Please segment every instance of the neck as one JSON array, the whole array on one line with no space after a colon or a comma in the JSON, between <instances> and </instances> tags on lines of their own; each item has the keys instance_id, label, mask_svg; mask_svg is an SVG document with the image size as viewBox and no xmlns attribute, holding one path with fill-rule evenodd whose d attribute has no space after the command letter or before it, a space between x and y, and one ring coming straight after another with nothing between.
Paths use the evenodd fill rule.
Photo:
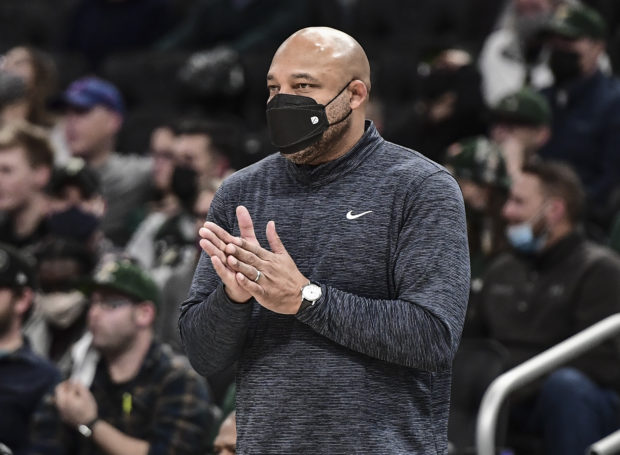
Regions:
<instances>
[{"instance_id":1,"label":"neck","mask_svg":"<svg viewBox=\"0 0 620 455\"><path fill-rule=\"evenodd\" d=\"M100 167L105 164L111 154L113 153L111 148L106 147L98 151L93 152L87 156L83 157L91 167L96 168Z\"/></svg>"},{"instance_id":2,"label":"neck","mask_svg":"<svg viewBox=\"0 0 620 455\"><path fill-rule=\"evenodd\" d=\"M15 232L18 237L26 237L34 232L37 227L48 211L47 197L42 193L37 193L30 198L25 205L14 212L14 222Z\"/></svg>"},{"instance_id":3,"label":"neck","mask_svg":"<svg viewBox=\"0 0 620 455\"><path fill-rule=\"evenodd\" d=\"M335 145L332 152L326 155L321 157L315 162L308 164L316 165L335 160L345 155L351 150L364 134L364 130L365 122L363 121L359 122L354 119L351 124L351 128L347 132Z\"/></svg>"},{"instance_id":4,"label":"neck","mask_svg":"<svg viewBox=\"0 0 620 455\"><path fill-rule=\"evenodd\" d=\"M139 332L136 337L135 342L126 351L113 355L105 355L108 365L108 371L113 382L118 383L126 382L134 378L138 373L142 365L144 359L149 349L153 339L152 331L150 329Z\"/></svg>"},{"instance_id":5,"label":"neck","mask_svg":"<svg viewBox=\"0 0 620 455\"><path fill-rule=\"evenodd\" d=\"M0 337L0 351L11 352L16 350L20 348L23 344L23 338L21 333L20 326L15 320L10 329L7 333Z\"/></svg>"},{"instance_id":6,"label":"neck","mask_svg":"<svg viewBox=\"0 0 620 455\"><path fill-rule=\"evenodd\" d=\"M574 227L568 222L563 222L557 226L549 232L549 236L545 245L545 249L546 249L554 245L574 231Z\"/></svg>"}]
</instances>

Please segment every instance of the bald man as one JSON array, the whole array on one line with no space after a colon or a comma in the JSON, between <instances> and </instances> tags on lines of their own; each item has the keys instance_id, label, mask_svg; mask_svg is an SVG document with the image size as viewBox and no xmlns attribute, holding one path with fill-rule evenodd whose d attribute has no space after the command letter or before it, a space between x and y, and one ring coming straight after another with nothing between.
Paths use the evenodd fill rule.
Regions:
<instances>
[{"instance_id":1,"label":"bald man","mask_svg":"<svg viewBox=\"0 0 620 455\"><path fill-rule=\"evenodd\" d=\"M234 174L223 183L212 202L206 223L200 230L202 253L188 298L182 305L180 328L185 349L194 367L207 377L237 362L237 453L388 453L425 454L446 453L451 363L460 338L469 288L469 263L463 203L458 185L443 168L414 151L384 141L372 123L364 119L371 85L369 63L361 46L350 36L329 28L304 28L283 42L274 56L267 77L267 122L272 141L278 152Z\"/></svg>"}]
</instances>

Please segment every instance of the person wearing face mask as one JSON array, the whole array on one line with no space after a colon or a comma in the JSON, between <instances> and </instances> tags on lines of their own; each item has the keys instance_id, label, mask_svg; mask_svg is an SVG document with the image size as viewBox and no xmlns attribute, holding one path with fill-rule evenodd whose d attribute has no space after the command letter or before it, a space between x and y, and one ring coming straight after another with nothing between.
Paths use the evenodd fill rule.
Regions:
<instances>
[{"instance_id":1,"label":"person wearing face mask","mask_svg":"<svg viewBox=\"0 0 620 455\"><path fill-rule=\"evenodd\" d=\"M295 32L276 50L267 75L266 123L276 152L228 177L217 190L200 233L202 251L188 298L181 304L180 331L185 351L196 370L207 378L237 362L236 395L237 453L386 453L431 454L447 452L447 427L452 361L459 342L469 291L469 261L463 199L456 181L445 169L419 153L384 140L365 115L371 86L369 61L359 42L341 31L326 27L310 27Z\"/></svg>"},{"instance_id":2,"label":"person wearing face mask","mask_svg":"<svg viewBox=\"0 0 620 455\"><path fill-rule=\"evenodd\" d=\"M550 104L552 112L551 138L539 152L543 158L567 162L575 169L585 188L587 200L586 227L589 235L604 241L604 233L608 233L613 213L618 209L615 194L620 194L620 92L620 82L617 78L606 75L600 70L597 62L605 50L606 25L604 19L594 10L584 5L560 6L546 28L546 42L549 52L549 65L554 75L555 83L543 92Z\"/></svg>"},{"instance_id":3,"label":"person wearing face mask","mask_svg":"<svg viewBox=\"0 0 620 455\"><path fill-rule=\"evenodd\" d=\"M509 367L513 367L610 315L620 311L620 257L611 250L586 240L580 230L580 218L584 202L583 191L577 175L565 164L551 162L533 161L524 166L521 174L515 178L503 212L508 225L506 233L514 251L498 256L485 275L482 289L473 296L470 306L467 333L489 337L502 343L510 353ZM517 392L511 405L509 433L527 434L530 439L536 435L543 435L544 454L582 455L588 446L617 428L617 415L620 410L620 354L616 345L609 341L597 347L567 365L556 370L540 381Z\"/></svg>"}]
</instances>

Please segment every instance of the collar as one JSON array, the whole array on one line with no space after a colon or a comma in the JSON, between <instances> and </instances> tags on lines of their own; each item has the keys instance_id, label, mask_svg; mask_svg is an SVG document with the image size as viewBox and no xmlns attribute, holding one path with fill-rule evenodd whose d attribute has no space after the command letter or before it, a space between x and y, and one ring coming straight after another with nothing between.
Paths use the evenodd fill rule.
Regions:
<instances>
[{"instance_id":1,"label":"collar","mask_svg":"<svg viewBox=\"0 0 620 455\"><path fill-rule=\"evenodd\" d=\"M357 143L353 146L351 150L344 155L334 160L317 165L298 165L291 162L279 153L278 159L283 161L288 174L294 179L303 184L310 186L314 186L323 185L331 182L354 170L384 141L371 120L365 120L365 132Z\"/></svg>"},{"instance_id":2,"label":"collar","mask_svg":"<svg viewBox=\"0 0 620 455\"><path fill-rule=\"evenodd\" d=\"M601 71L598 70L590 76L572 81L561 87L554 87L554 100L557 105L564 107L570 104L575 100L581 98L584 94L587 95L591 88L599 84L601 80L605 77Z\"/></svg>"},{"instance_id":3,"label":"collar","mask_svg":"<svg viewBox=\"0 0 620 455\"><path fill-rule=\"evenodd\" d=\"M585 242L585 236L576 230L562 238L539 254L530 258L535 268L540 269L550 269L563 262L581 245Z\"/></svg>"}]
</instances>

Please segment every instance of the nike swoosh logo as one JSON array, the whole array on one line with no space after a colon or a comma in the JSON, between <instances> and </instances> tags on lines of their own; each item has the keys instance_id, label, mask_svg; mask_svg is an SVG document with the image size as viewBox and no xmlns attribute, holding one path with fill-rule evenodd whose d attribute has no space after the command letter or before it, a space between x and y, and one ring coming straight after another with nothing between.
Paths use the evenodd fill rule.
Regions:
<instances>
[{"instance_id":1,"label":"nike swoosh logo","mask_svg":"<svg viewBox=\"0 0 620 455\"><path fill-rule=\"evenodd\" d=\"M353 215L352 211L350 211L346 214L346 218L349 220L353 220L361 217L365 215L374 212L372 211L368 211L362 212L358 214Z\"/></svg>"}]
</instances>

